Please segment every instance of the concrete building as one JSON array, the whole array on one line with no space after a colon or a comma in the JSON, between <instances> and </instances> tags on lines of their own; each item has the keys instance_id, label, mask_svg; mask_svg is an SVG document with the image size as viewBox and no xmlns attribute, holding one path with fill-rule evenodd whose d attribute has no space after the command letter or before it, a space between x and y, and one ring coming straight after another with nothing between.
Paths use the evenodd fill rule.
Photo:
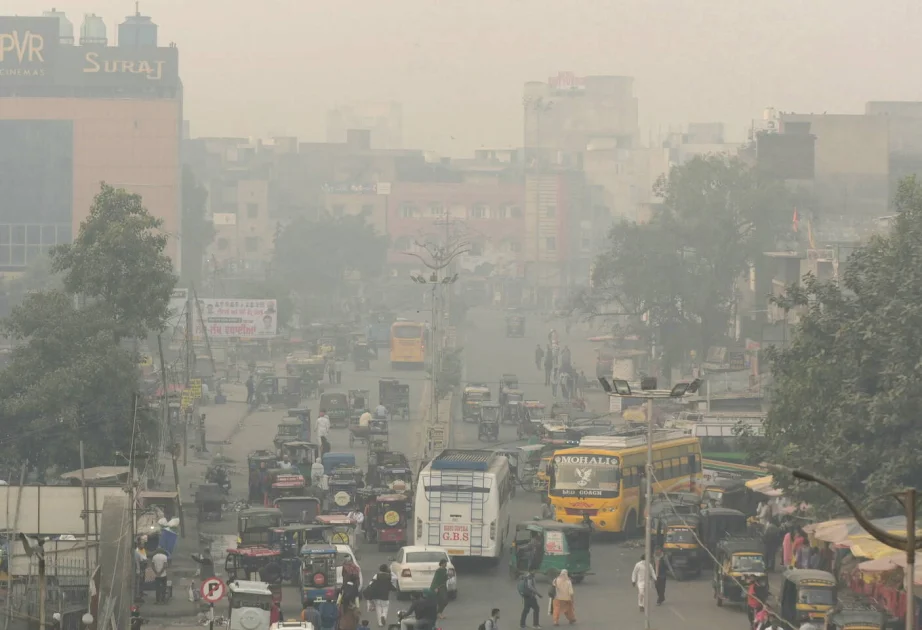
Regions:
<instances>
[{"instance_id":1,"label":"concrete building","mask_svg":"<svg viewBox=\"0 0 922 630\"><path fill-rule=\"evenodd\" d=\"M178 73L178 48L157 46L157 26L143 15L130 16L119 28L119 46L109 46L104 23L95 15L87 15L76 46L73 25L61 12L50 12L44 17L0 17L0 198L3 208L0 218L0 271L20 271L51 245L70 242L85 218L102 181L141 195L149 212L164 221L163 229L170 237L167 253L180 268L180 226L182 102L182 85Z\"/></svg>"},{"instance_id":2,"label":"concrete building","mask_svg":"<svg viewBox=\"0 0 922 630\"><path fill-rule=\"evenodd\" d=\"M370 148L381 150L393 150L403 148L402 129L403 118L402 105L396 102L381 102L379 103L359 103L340 106L327 112L326 142L331 144L347 142L347 131L352 130L364 130L370 133Z\"/></svg>"},{"instance_id":3,"label":"concrete building","mask_svg":"<svg viewBox=\"0 0 922 630\"><path fill-rule=\"evenodd\" d=\"M886 118L888 124L890 157L889 168L891 200L900 180L908 176L922 174L922 102L873 101L866 104L865 113L869 116L880 116Z\"/></svg>"}]
</instances>

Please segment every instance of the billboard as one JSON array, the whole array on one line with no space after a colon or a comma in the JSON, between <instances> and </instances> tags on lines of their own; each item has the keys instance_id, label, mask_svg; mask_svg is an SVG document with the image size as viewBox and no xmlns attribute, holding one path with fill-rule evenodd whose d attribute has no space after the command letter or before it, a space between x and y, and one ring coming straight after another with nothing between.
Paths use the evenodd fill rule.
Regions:
<instances>
[{"instance_id":1,"label":"billboard","mask_svg":"<svg viewBox=\"0 0 922 630\"><path fill-rule=\"evenodd\" d=\"M278 317L276 299L209 299L198 299L201 316L210 339L225 339L238 338L261 339L275 337L277 333ZM195 339L203 338L201 321L196 311L195 315Z\"/></svg>"},{"instance_id":2,"label":"billboard","mask_svg":"<svg viewBox=\"0 0 922 630\"><path fill-rule=\"evenodd\" d=\"M101 87L177 87L179 83L178 72L178 49L174 47L147 47L77 46L60 44L57 18L21 17L0 17L0 85L22 86Z\"/></svg>"}]
</instances>

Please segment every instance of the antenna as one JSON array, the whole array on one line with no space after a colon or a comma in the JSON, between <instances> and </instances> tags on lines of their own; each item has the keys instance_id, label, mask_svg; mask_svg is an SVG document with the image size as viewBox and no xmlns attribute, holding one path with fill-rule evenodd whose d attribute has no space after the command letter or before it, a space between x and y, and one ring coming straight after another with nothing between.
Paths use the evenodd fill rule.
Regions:
<instances>
[{"instance_id":1,"label":"antenna","mask_svg":"<svg viewBox=\"0 0 922 630\"><path fill-rule=\"evenodd\" d=\"M136 12L136 16L140 16L139 4L139 0L136 0L135 3Z\"/></svg>"}]
</instances>

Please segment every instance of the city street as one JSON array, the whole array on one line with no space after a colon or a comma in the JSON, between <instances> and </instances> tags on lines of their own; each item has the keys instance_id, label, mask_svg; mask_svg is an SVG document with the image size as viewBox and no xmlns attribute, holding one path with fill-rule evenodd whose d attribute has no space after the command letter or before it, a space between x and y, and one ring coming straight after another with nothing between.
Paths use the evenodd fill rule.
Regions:
<instances>
[{"instance_id":1,"label":"city street","mask_svg":"<svg viewBox=\"0 0 922 630\"><path fill-rule=\"evenodd\" d=\"M594 375L594 356L586 328L575 328L567 336L562 322L547 323L534 314L528 318L525 338L506 338L503 312L478 308L468 314L468 322L459 342L465 346L466 380L490 383L496 397L497 382L502 373L516 373L527 399L538 399L550 404L550 391L534 364L535 344L546 341L549 328L557 328L561 345L570 345L575 367ZM576 587L576 608L580 625L605 623L613 613L619 614L617 628L643 628L643 616L637 609L636 592L630 585L631 570L642 552L642 540L619 542L595 540L592 549L593 574ZM508 573L508 552L496 569L459 564L459 598L448 606L442 628L449 630L474 629L487 617L492 606L501 608L504 628L517 627L522 602ZM741 609L715 607L708 578L690 582L668 582L666 604L653 609L653 628L677 626L723 630L743 629L747 620ZM393 421L390 430L391 449L410 452L417 442L421 411L428 405L428 378L424 371L391 371L385 351L372 366L372 372L354 372L350 363L345 366L341 390L360 388L370 390L373 404L377 403L378 377L394 377L411 384L411 402L415 407L409 423ZM231 444L223 446L223 452L237 461L237 473L233 478L235 494L240 495L246 490L246 453L253 449L270 447L276 424L283 416L283 412L259 412L249 415ZM539 496L520 490L513 501L512 524L532 518L540 512ZM393 557L393 553L379 552L376 546L360 544L359 559L366 580L370 579L378 565ZM479 448L476 426L453 419L452 448ZM229 513L221 523L202 524L203 533L233 535L236 519ZM299 593L294 587L284 589L283 613L291 618L299 614ZM349 450L347 430L332 430L332 451ZM502 426L500 445L516 444L513 426ZM607 398L596 393L588 398L595 411L606 411ZM355 450L360 467L365 465L365 448L357 444ZM546 599L542 601L542 625L549 625ZM227 614L224 602L216 607L217 614ZM392 605L391 615L408 604ZM317 400L312 400L310 405L316 418ZM148 611L156 625L155 607ZM546 593L546 584L539 583L539 590ZM183 625L175 618L172 627Z\"/></svg>"}]
</instances>

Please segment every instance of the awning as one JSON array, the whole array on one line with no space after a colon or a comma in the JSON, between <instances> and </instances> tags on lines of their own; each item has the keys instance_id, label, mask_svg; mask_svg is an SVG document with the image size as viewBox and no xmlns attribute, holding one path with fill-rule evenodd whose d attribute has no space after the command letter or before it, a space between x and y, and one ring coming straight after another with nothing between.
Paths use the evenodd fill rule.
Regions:
<instances>
[{"instance_id":1,"label":"awning","mask_svg":"<svg viewBox=\"0 0 922 630\"><path fill-rule=\"evenodd\" d=\"M905 552L895 550L891 548L887 547L891 555L882 556L876 559L866 561L859 564L857 568L866 573L878 573L890 571L899 568L905 569L907 564L906 559ZM916 564L914 579L915 585L922 585L922 566ZM876 544L880 544L875 541Z\"/></svg>"},{"instance_id":2,"label":"awning","mask_svg":"<svg viewBox=\"0 0 922 630\"><path fill-rule=\"evenodd\" d=\"M746 482L746 487L755 492L771 497L777 497L783 494L781 490L773 487L773 476L770 475L751 480Z\"/></svg>"},{"instance_id":3,"label":"awning","mask_svg":"<svg viewBox=\"0 0 922 630\"><path fill-rule=\"evenodd\" d=\"M868 533L852 518L843 518L824 522L805 527L805 531L811 534L816 539L840 545L850 539L872 539ZM895 516L876 519L870 521L878 527L893 534L905 534L906 521L904 516Z\"/></svg>"}]
</instances>

